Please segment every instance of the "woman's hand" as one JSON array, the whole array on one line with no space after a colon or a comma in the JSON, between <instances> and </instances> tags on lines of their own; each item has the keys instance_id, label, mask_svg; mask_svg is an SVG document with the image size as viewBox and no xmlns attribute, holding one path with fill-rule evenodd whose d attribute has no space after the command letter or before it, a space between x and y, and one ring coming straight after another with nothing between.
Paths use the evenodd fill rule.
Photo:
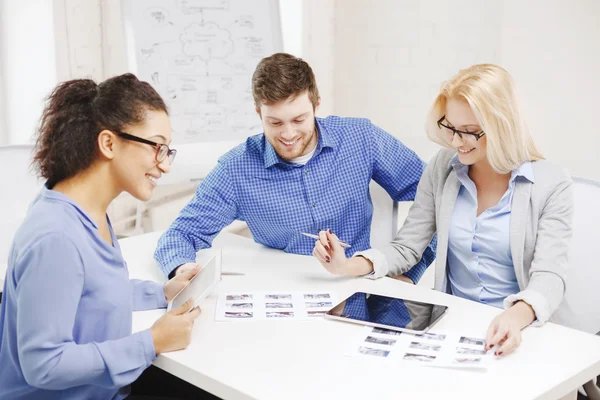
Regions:
<instances>
[{"instance_id":1,"label":"woman's hand","mask_svg":"<svg viewBox=\"0 0 600 400\"><path fill-rule=\"evenodd\" d=\"M194 303L193 298L190 298L188 301L179 307L168 312L155 322L150 329L155 349L156 355L166 352L180 350L186 348L189 344L191 340L191 334L194 322L200 313L200 308L196 307L190 311Z\"/></svg>"},{"instance_id":2,"label":"woman's hand","mask_svg":"<svg viewBox=\"0 0 600 400\"><path fill-rule=\"evenodd\" d=\"M344 250L339 243L339 238L329 230L327 231L319 231L319 240L316 241L313 251L313 255L318 259L321 264L326 270L335 275L345 275L346 265L348 259L346 258Z\"/></svg>"},{"instance_id":3,"label":"woman's hand","mask_svg":"<svg viewBox=\"0 0 600 400\"><path fill-rule=\"evenodd\" d=\"M177 271L176 276L165 283L164 288L164 292L167 303L181 290L185 287L194 276L200 271L202 267L198 264L192 263L182 265L179 269L185 268L182 272Z\"/></svg>"},{"instance_id":4,"label":"woman's hand","mask_svg":"<svg viewBox=\"0 0 600 400\"><path fill-rule=\"evenodd\" d=\"M313 250L313 254L319 261L326 270L335 275L352 276L366 275L373 271L373 267L371 262L365 258L361 257L346 258L344 248L340 245L338 237L329 230L319 232L319 238L316 242Z\"/></svg>"},{"instance_id":5,"label":"woman's hand","mask_svg":"<svg viewBox=\"0 0 600 400\"><path fill-rule=\"evenodd\" d=\"M515 350L520 344L522 340L521 330L531 324L535 318L535 313L529 304L523 301L519 301L510 308L506 310L492 320L487 333L487 339L486 350L495 349L495 355L500 356L509 354Z\"/></svg>"}]
</instances>

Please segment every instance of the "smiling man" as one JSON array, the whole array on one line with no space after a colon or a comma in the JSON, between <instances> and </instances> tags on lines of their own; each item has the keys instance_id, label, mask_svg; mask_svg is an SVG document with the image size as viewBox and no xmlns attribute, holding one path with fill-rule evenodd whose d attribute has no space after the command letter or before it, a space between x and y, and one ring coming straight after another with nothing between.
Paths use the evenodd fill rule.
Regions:
<instances>
[{"instance_id":1,"label":"smiling man","mask_svg":"<svg viewBox=\"0 0 600 400\"><path fill-rule=\"evenodd\" d=\"M196 252L211 245L213 238L225 227L236 219L246 221L255 241L264 245L297 254L311 255L315 241L304 236L300 232L316 233L320 230L330 229L352 246L346 250L347 256L370 248L370 228L373 211L369 190L371 179L381 185L395 201L412 201L425 165L415 153L389 134L366 119L337 117L315 118L320 99L313 71L306 62L289 54L277 53L260 61L252 77L252 88L256 111L262 121L264 133L253 136L223 156L216 167L198 187L195 195L160 239L154 255L164 273L170 276L195 267ZM435 238L419 263L405 275L416 283L435 257Z\"/></svg>"}]
</instances>

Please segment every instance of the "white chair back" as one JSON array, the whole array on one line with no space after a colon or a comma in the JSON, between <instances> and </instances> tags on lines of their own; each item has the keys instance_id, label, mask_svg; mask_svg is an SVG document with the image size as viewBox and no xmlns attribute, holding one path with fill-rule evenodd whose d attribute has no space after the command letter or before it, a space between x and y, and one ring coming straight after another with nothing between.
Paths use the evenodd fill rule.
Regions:
<instances>
[{"instance_id":1,"label":"white chair back","mask_svg":"<svg viewBox=\"0 0 600 400\"><path fill-rule=\"evenodd\" d=\"M373 205L373 216L371 224L371 228L370 243L372 248L379 248L388 243L394 238L398 230L397 204L381 186L374 181L371 181L370 188L370 192Z\"/></svg>"},{"instance_id":2,"label":"white chair back","mask_svg":"<svg viewBox=\"0 0 600 400\"><path fill-rule=\"evenodd\" d=\"M30 165L32 156L33 147L30 145L10 145L8 146L0 146L0 159L4 167L5 172L0 182L0 208L3 212L0 234L0 264L7 264L9 251L16 231L24 219L30 204L39 192L44 182L37 178Z\"/></svg>"},{"instance_id":3,"label":"white chair back","mask_svg":"<svg viewBox=\"0 0 600 400\"><path fill-rule=\"evenodd\" d=\"M600 200L600 182L574 177L574 207L573 234L569 256L569 269L567 275L567 290L563 302L553 317L551 321L590 333L595 334L600 331L600 257L596 251L600 241L600 208L598 204Z\"/></svg>"}]
</instances>

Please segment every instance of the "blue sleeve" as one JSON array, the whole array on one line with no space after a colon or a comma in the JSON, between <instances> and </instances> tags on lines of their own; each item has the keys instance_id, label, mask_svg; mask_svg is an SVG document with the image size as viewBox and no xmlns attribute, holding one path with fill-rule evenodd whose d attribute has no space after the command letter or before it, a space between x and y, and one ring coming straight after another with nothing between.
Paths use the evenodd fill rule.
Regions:
<instances>
[{"instance_id":1,"label":"blue sleeve","mask_svg":"<svg viewBox=\"0 0 600 400\"><path fill-rule=\"evenodd\" d=\"M130 281L133 287L133 310L136 311L152 310L153 309L166 308L167 304L164 292L164 285L156 282L131 279Z\"/></svg>"},{"instance_id":2,"label":"blue sleeve","mask_svg":"<svg viewBox=\"0 0 600 400\"><path fill-rule=\"evenodd\" d=\"M432 239L430 243L424 252L420 261L408 271L404 275L411 279L415 284L419 282L426 270L431 264L435 260L437 244L437 233Z\"/></svg>"},{"instance_id":3,"label":"blue sleeve","mask_svg":"<svg viewBox=\"0 0 600 400\"><path fill-rule=\"evenodd\" d=\"M372 134L371 151L373 162L373 179L388 192L394 201L414 201L418 185L426 165L417 155L414 151L410 149L397 139L379 127L372 125ZM428 267L435 259L437 243L437 236L434 236L419 262L404 274L415 283L419 281Z\"/></svg>"},{"instance_id":4,"label":"blue sleeve","mask_svg":"<svg viewBox=\"0 0 600 400\"><path fill-rule=\"evenodd\" d=\"M29 249L17 263L24 266L16 287L17 343L19 359L25 380L32 386L49 390L61 390L81 385L90 384L110 388L119 388L127 385L137 379L156 357L152 338L149 329L117 340L79 344L74 342L73 331L76 318L96 318L97 316L78 315L78 308L84 285L84 264L75 245L64 234L54 233L48 235Z\"/></svg>"},{"instance_id":5,"label":"blue sleeve","mask_svg":"<svg viewBox=\"0 0 600 400\"><path fill-rule=\"evenodd\" d=\"M183 209L169 228L160 238L154 256L166 277L177 267L188 262L195 262L197 252L202 249L210 247L215 236L225 227L230 224L237 218L238 212L235 196L234 186L227 171L226 167L223 163L219 163L216 168L212 170L203 182L199 185L193 198Z\"/></svg>"}]
</instances>

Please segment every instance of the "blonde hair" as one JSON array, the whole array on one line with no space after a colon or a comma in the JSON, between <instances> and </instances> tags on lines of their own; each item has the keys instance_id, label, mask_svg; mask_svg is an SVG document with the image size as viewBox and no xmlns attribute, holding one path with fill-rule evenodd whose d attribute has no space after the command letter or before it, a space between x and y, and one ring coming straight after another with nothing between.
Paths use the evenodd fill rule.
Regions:
<instances>
[{"instance_id":1,"label":"blonde hair","mask_svg":"<svg viewBox=\"0 0 600 400\"><path fill-rule=\"evenodd\" d=\"M448 137L438 126L437 122L446 112L446 105L449 98L465 100L472 110L487 138L487 145L486 156L492 168L497 172L503 174L508 173L524 162L539 160L544 158L538 150L523 118L515 91L515 86L512 78L507 71L497 65L489 64L479 64L460 71L452 78L443 84L441 89L435 100L427 118L426 129L428 137L433 141L445 147L451 147Z\"/></svg>"}]
</instances>

